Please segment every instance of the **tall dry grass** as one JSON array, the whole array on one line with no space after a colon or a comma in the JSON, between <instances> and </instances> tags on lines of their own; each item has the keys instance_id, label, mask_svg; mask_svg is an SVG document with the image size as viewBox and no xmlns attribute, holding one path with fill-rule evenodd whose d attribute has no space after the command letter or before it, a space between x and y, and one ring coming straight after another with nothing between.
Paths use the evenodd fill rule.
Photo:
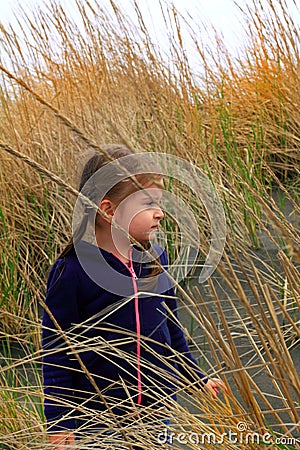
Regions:
<instances>
[{"instance_id":1,"label":"tall dry grass","mask_svg":"<svg viewBox=\"0 0 300 450\"><path fill-rule=\"evenodd\" d=\"M192 275L178 290L182 315L188 339L203 368L210 375L218 374L226 381L229 393L215 402L182 380L178 394L180 403L170 413L174 430L214 433L218 438L229 430L236 432L238 422L246 423L249 430L260 436L267 432L283 438L281 444L274 444L269 448L292 448L298 446L290 440L297 435L300 385L297 370L299 323L299 130L299 30L287 6L283 1L254 1L249 5L245 23L249 31L249 43L237 60L220 40L207 53L202 47L196 33L191 32L203 71L201 82L195 75L185 52L180 17L175 9L167 6L166 25L176 31L170 39L170 65L153 44L136 4L139 25L135 30L117 4L113 3L113 15L101 8L100 2L93 7L87 2L76 2L82 22L80 26L53 0L42 10L27 12L19 20L21 31L18 37L12 28L1 29L2 61L0 142L1 160L1 275L0 327L2 351L0 423L0 442L4 449L45 448L47 440L43 426L40 341L40 313L44 298L46 273L58 250L68 240L77 178L83 156L88 148L100 149L103 143L120 141L137 150L173 153L198 165L211 179L223 202L227 219L227 246L218 269L206 286L197 286ZM175 184L169 187L181 194L199 216L200 240L206 243L208 226L201 204ZM227 437L221 448L259 448L263 442L231 442ZM177 251L173 225L166 222L169 254ZM138 434L148 449L154 445L145 423ZM186 448L216 448L215 444L188 442Z\"/></svg>"}]
</instances>

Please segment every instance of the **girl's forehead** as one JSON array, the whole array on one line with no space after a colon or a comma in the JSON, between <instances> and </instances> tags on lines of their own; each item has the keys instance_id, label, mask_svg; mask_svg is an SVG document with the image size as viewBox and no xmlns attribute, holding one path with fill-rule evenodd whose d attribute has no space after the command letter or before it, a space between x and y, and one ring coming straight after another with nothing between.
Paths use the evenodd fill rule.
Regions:
<instances>
[{"instance_id":1,"label":"girl's forehead","mask_svg":"<svg viewBox=\"0 0 300 450\"><path fill-rule=\"evenodd\" d=\"M161 198L163 194L164 190L163 187L161 187L154 185L150 185L148 186L135 192L135 196L140 197L149 197L149 195L157 198Z\"/></svg>"}]
</instances>

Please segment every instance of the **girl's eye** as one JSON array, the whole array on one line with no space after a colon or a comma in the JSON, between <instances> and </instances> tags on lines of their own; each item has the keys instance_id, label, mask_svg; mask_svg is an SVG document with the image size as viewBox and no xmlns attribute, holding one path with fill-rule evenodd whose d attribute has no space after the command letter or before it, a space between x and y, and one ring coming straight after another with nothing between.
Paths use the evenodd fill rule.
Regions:
<instances>
[{"instance_id":1,"label":"girl's eye","mask_svg":"<svg viewBox=\"0 0 300 450\"><path fill-rule=\"evenodd\" d=\"M153 201L150 201L145 204L148 206L155 207L153 206L159 207L158 203Z\"/></svg>"}]
</instances>

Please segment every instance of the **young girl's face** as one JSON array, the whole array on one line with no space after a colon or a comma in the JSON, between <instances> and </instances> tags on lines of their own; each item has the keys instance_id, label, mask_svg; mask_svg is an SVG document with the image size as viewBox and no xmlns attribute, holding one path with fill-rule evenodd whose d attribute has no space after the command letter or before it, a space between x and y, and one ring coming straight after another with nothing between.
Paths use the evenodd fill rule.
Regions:
<instances>
[{"instance_id":1,"label":"young girl's face","mask_svg":"<svg viewBox=\"0 0 300 450\"><path fill-rule=\"evenodd\" d=\"M144 242L150 240L151 234L157 230L160 221L164 216L164 215L160 207L160 203L162 198L163 190L157 187L152 187L151 187L140 190L128 196L120 203L116 209L113 220L130 234L137 242Z\"/></svg>"}]
</instances>

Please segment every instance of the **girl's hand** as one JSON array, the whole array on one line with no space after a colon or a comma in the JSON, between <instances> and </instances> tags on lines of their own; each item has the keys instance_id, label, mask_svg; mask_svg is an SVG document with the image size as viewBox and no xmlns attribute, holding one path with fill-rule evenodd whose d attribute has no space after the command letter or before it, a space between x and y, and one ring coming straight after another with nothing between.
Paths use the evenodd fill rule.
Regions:
<instances>
[{"instance_id":1,"label":"girl's hand","mask_svg":"<svg viewBox=\"0 0 300 450\"><path fill-rule=\"evenodd\" d=\"M59 433L49 436L49 439L52 445L53 445L52 450L64 450L65 445L74 445L75 443L75 437L73 433L67 432L59 432Z\"/></svg>"},{"instance_id":2,"label":"girl's hand","mask_svg":"<svg viewBox=\"0 0 300 450\"><path fill-rule=\"evenodd\" d=\"M224 389L226 393L228 393L225 386L225 383L221 380L217 378L210 378L212 379L208 379L207 383L205 384L205 388L211 392L214 398L216 398L219 393L220 388L221 389Z\"/></svg>"}]
</instances>

